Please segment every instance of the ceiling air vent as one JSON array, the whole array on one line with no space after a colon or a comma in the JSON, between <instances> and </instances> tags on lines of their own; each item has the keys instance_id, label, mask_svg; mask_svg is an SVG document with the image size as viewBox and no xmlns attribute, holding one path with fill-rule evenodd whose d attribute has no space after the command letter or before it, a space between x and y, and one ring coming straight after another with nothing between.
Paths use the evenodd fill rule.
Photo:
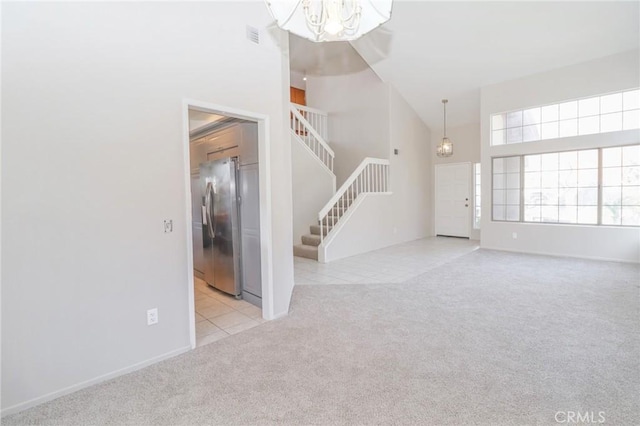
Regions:
<instances>
[{"instance_id":1,"label":"ceiling air vent","mask_svg":"<svg viewBox=\"0 0 640 426\"><path fill-rule=\"evenodd\" d=\"M248 40L257 44L260 44L259 35L259 30L256 28L247 25L246 30Z\"/></svg>"}]
</instances>

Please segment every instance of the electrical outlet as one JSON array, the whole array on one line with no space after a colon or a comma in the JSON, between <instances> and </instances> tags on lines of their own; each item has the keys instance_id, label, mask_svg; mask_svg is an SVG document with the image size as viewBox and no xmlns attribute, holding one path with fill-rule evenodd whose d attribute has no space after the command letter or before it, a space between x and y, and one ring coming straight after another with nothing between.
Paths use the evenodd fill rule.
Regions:
<instances>
[{"instance_id":1,"label":"electrical outlet","mask_svg":"<svg viewBox=\"0 0 640 426\"><path fill-rule=\"evenodd\" d=\"M168 220L164 220L164 232L167 233L171 233L173 230L173 224L171 219L166 219Z\"/></svg>"},{"instance_id":2,"label":"electrical outlet","mask_svg":"<svg viewBox=\"0 0 640 426\"><path fill-rule=\"evenodd\" d=\"M518 234L515 232L512 233L512 238L515 239L519 238L518 237Z\"/></svg>"},{"instance_id":3,"label":"electrical outlet","mask_svg":"<svg viewBox=\"0 0 640 426\"><path fill-rule=\"evenodd\" d=\"M147 325L153 325L157 323L158 323L158 308L154 308L152 309L147 310Z\"/></svg>"}]
</instances>

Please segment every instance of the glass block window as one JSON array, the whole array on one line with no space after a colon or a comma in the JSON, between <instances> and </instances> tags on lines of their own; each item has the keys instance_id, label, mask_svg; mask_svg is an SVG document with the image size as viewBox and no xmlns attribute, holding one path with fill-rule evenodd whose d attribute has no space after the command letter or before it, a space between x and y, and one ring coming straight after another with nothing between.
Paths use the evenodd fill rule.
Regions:
<instances>
[{"instance_id":1,"label":"glass block window","mask_svg":"<svg viewBox=\"0 0 640 426\"><path fill-rule=\"evenodd\" d=\"M528 142L574 136L620 131L640 128L640 88L627 91L526 109L491 115L491 145L499 145Z\"/></svg>"},{"instance_id":2,"label":"glass block window","mask_svg":"<svg viewBox=\"0 0 640 426\"><path fill-rule=\"evenodd\" d=\"M474 229L480 229L481 215L481 163L475 163L474 166L474 226L473 224Z\"/></svg>"},{"instance_id":3,"label":"glass block window","mask_svg":"<svg viewBox=\"0 0 640 426\"><path fill-rule=\"evenodd\" d=\"M520 156L513 156L515 157L493 158L492 171L493 183L492 214L493 220L500 221L520 221Z\"/></svg>"},{"instance_id":4,"label":"glass block window","mask_svg":"<svg viewBox=\"0 0 640 426\"><path fill-rule=\"evenodd\" d=\"M609 225L623 225L640 226L640 146L625 146L627 147L606 148L602 150L602 224Z\"/></svg>"}]
</instances>

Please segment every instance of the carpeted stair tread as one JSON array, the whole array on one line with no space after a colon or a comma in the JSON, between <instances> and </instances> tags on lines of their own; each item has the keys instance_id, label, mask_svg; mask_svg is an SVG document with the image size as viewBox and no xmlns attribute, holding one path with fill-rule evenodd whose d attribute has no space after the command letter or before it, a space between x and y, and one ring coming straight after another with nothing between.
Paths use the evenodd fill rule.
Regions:
<instances>
[{"instance_id":1,"label":"carpeted stair tread","mask_svg":"<svg viewBox=\"0 0 640 426\"><path fill-rule=\"evenodd\" d=\"M294 246L294 256L302 257L315 260L318 260L318 246L312 246L303 244L299 244Z\"/></svg>"},{"instance_id":2,"label":"carpeted stair tread","mask_svg":"<svg viewBox=\"0 0 640 426\"><path fill-rule=\"evenodd\" d=\"M304 235L301 237L302 243L303 245L307 245L316 247L320 245L321 241L320 235L307 234L309 235Z\"/></svg>"},{"instance_id":3,"label":"carpeted stair tread","mask_svg":"<svg viewBox=\"0 0 640 426\"><path fill-rule=\"evenodd\" d=\"M310 231L312 235L320 235L320 225L311 225L310 227ZM323 232L325 236L326 236L330 229L326 226L323 226Z\"/></svg>"}]
</instances>

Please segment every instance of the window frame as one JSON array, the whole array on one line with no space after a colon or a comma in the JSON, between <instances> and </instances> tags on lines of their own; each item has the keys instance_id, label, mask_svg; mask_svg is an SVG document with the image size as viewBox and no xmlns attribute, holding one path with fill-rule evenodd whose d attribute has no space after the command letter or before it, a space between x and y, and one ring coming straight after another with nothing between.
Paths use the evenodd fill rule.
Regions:
<instances>
[{"instance_id":1,"label":"window frame","mask_svg":"<svg viewBox=\"0 0 640 426\"><path fill-rule=\"evenodd\" d=\"M481 209L482 199L481 180L481 162L473 163L473 229L480 230L481 228L481 216L482 218ZM478 176L480 176L480 185L478 182ZM480 211L479 216L475 213ZM477 200L480 199L480 202Z\"/></svg>"},{"instance_id":2,"label":"window frame","mask_svg":"<svg viewBox=\"0 0 640 426\"><path fill-rule=\"evenodd\" d=\"M499 156L491 157L491 220L497 222L517 223L522 221L522 187L523 183L522 162L522 155L506 155L504 156ZM496 174L494 169L495 159L508 159L510 158L518 158L518 162L519 166L518 171L518 177L519 183L517 188L507 188L508 184L507 185L508 178L506 169L498 174L505 175L505 188L498 188L505 191L512 190L517 190L519 202L518 207L518 219L511 220L507 219L508 215L508 207L515 205L506 203L507 194L505 194L505 202L498 205L503 206L505 219L494 219L494 211L495 181Z\"/></svg>"},{"instance_id":3,"label":"window frame","mask_svg":"<svg viewBox=\"0 0 640 426\"><path fill-rule=\"evenodd\" d=\"M613 224L603 224L602 221L604 204L603 201L603 150L611 148L621 148L633 146L640 146L640 142L620 145L593 147L588 147L576 149L568 149L540 152L541 153L499 155L490 157L491 171L491 193L490 202L491 210L491 222L506 223L520 223L544 225L555 225L578 226L588 227L593 226L598 226L624 228L639 228L640 224L635 225ZM525 174L524 165L526 156L534 155L557 154L569 152L592 151L597 151L598 162L597 167L597 222L592 224L581 223L561 222L525 221L524 209L525 205L524 200L524 194L525 188L524 184ZM520 214L519 220L494 219L494 159L514 158L515 157L519 158L520 164L519 178L520 178L519 196L520 202L519 206Z\"/></svg>"},{"instance_id":4,"label":"window frame","mask_svg":"<svg viewBox=\"0 0 640 426\"><path fill-rule=\"evenodd\" d=\"M636 105L632 104L627 108L625 101L625 94L635 92L640 96L640 88L634 87L625 90L605 93L593 96L571 99L513 110L493 113L489 115L489 143L491 147L532 143L566 138L640 129L640 124L635 124L637 126L625 128L625 114L629 114L630 119L635 123L633 118L634 114L640 115L640 104ZM620 94L620 111L603 110L603 98L609 98ZM607 120L614 114L620 114L620 129L615 130L603 129L603 117ZM581 122L597 118L597 131L587 131L583 133L580 127ZM590 102L597 102L598 112L582 115L580 108L581 104L585 105ZM525 139L525 128L538 126L538 139ZM543 137L543 127L556 123L555 136ZM556 115L554 119L545 120L543 109L556 108ZM575 124L575 133L562 135L563 124L568 125ZM575 117L572 113L563 117L562 107L568 108L575 103ZM538 110L537 119L532 122L527 122L526 112L532 112ZM520 135L515 142L509 142L509 131ZM499 133L501 143L496 143L494 136ZM494 127L497 122L502 123L502 127ZM512 125L515 117L516 124Z\"/></svg>"}]
</instances>

